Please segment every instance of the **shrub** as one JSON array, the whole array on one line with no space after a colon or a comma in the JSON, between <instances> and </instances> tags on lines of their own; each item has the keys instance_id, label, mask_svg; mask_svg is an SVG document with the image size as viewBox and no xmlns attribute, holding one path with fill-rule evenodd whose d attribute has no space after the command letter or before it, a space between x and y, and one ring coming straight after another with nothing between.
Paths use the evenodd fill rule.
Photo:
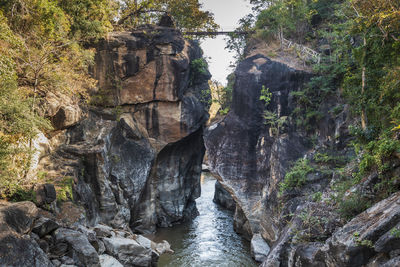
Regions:
<instances>
[{"instance_id":1,"label":"shrub","mask_svg":"<svg viewBox=\"0 0 400 267\"><path fill-rule=\"evenodd\" d=\"M197 58L199 59L194 59L190 64L190 84L193 85L198 77L209 74L208 73L208 65L207 61L203 58Z\"/></svg>"},{"instance_id":2,"label":"shrub","mask_svg":"<svg viewBox=\"0 0 400 267\"><path fill-rule=\"evenodd\" d=\"M388 171L391 167L389 163L391 156L396 152L400 152L400 144L399 140L395 140L387 136L380 137L380 139L368 142L364 149L365 151L361 158L359 165L359 171L354 175L359 181L364 176L370 171L375 168L380 175Z\"/></svg>"},{"instance_id":3,"label":"shrub","mask_svg":"<svg viewBox=\"0 0 400 267\"><path fill-rule=\"evenodd\" d=\"M346 163L346 159L344 157L338 156L330 155L326 153L316 153L314 156L314 160L316 163L327 164L331 164L336 166L338 165L342 165Z\"/></svg>"},{"instance_id":4,"label":"shrub","mask_svg":"<svg viewBox=\"0 0 400 267\"><path fill-rule=\"evenodd\" d=\"M339 200L339 212L344 219L349 220L367 209L371 206L371 203L365 197L358 193L355 193L346 199L343 199Z\"/></svg>"},{"instance_id":5,"label":"shrub","mask_svg":"<svg viewBox=\"0 0 400 267\"><path fill-rule=\"evenodd\" d=\"M73 191L74 181L72 177L65 177L60 181L56 182L57 200L57 201L61 202L64 201L73 200Z\"/></svg>"},{"instance_id":6,"label":"shrub","mask_svg":"<svg viewBox=\"0 0 400 267\"><path fill-rule=\"evenodd\" d=\"M293 188L299 188L303 186L306 182L308 174L314 171L314 168L310 166L309 161L305 159L298 159L293 166L286 174L283 182L280 183L280 191L282 194L285 190Z\"/></svg>"}]
</instances>

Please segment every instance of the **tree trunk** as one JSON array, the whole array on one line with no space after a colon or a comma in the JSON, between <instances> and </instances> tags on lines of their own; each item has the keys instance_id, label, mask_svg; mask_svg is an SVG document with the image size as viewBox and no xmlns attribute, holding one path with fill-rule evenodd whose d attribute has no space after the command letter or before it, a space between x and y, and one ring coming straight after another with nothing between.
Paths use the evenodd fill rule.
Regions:
<instances>
[{"instance_id":1,"label":"tree trunk","mask_svg":"<svg viewBox=\"0 0 400 267\"><path fill-rule=\"evenodd\" d=\"M361 90L362 98L364 101L365 97L366 79L366 55L367 43L365 35L363 40L364 42L364 47L362 63L362 86ZM366 104L363 100L362 102L361 120L362 129L365 130L367 127L368 121L366 111L366 107L365 109Z\"/></svg>"}]
</instances>

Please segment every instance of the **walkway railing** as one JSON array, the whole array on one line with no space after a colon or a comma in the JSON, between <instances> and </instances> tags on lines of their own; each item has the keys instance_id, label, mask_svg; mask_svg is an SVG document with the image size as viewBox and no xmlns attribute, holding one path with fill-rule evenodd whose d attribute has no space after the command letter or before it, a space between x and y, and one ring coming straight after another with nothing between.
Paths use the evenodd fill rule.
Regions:
<instances>
[{"instance_id":1,"label":"walkway railing","mask_svg":"<svg viewBox=\"0 0 400 267\"><path fill-rule=\"evenodd\" d=\"M282 37L283 38L279 38L281 42L281 45L286 47L289 48L294 47L294 49L300 53L303 58L311 60L318 64L320 64L321 60L321 54L310 48L300 44L293 42Z\"/></svg>"}]
</instances>

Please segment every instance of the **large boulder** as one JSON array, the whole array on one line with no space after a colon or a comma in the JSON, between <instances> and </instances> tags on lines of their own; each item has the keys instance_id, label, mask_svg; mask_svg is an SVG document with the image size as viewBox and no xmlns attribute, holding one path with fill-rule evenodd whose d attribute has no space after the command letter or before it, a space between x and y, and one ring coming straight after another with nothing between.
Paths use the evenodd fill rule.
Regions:
<instances>
[{"instance_id":1,"label":"large boulder","mask_svg":"<svg viewBox=\"0 0 400 267\"><path fill-rule=\"evenodd\" d=\"M81 266L88 266L95 267L100 265L99 257L96 250L90 243L87 237L83 233L65 228L61 228L56 230L53 235L55 243L58 244L63 243L68 245L68 256L70 257L77 263Z\"/></svg>"},{"instance_id":2,"label":"large boulder","mask_svg":"<svg viewBox=\"0 0 400 267\"><path fill-rule=\"evenodd\" d=\"M75 97L68 96L58 93L47 92L44 101L45 108L47 112L46 116L47 115L50 119L53 125L56 130L62 130L73 126L79 122L83 117L83 112L79 105L79 99Z\"/></svg>"},{"instance_id":3,"label":"large boulder","mask_svg":"<svg viewBox=\"0 0 400 267\"><path fill-rule=\"evenodd\" d=\"M267 257L270 251L270 247L262 237L261 234L254 234L251 241L251 249L252 257L258 262L263 262Z\"/></svg>"},{"instance_id":4,"label":"large boulder","mask_svg":"<svg viewBox=\"0 0 400 267\"><path fill-rule=\"evenodd\" d=\"M49 218L44 217L40 217L35 223L33 227L32 232L33 232L39 236L41 238L49 234L58 228L59 228L59 224L53 220Z\"/></svg>"},{"instance_id":5,"label":"large boulder","mask_svg":"<svg viewBox=\"0 0 400 267\"><path fill-rule=\"evenodd\" d=\"M115 257L121 263L125 266L132 266L134 267L141 266L145 267L152 266L152 262L155 260L152 257L153 252L152 252L151 248L145 247L140 244L136 241L132 239L124 238L115 237L111 238L105 238L103 239L106 249L107 253Z\"/></svg>"}]
</instances>

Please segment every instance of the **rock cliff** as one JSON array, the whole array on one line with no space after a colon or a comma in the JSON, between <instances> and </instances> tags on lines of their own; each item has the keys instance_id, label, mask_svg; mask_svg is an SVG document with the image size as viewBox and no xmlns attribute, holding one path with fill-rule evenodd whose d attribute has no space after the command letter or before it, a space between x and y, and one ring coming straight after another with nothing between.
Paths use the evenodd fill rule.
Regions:
<instances>
[{"instance_id":1,"label":"rock cliff","mask_svg":"<svg viewBox=\"0 0 400 267\"><path fill-rule=\"evenodd\" d=\"M299 90L310 77L309 73L292 69L278 62L274 62L262 55L256 55L246 59L239 64L235 73L236 79L233 95L232 109L224 120L209 127L205 137L205 141L207 149L208 161L213 171L220 177L220 181L231 194L237 203L236 216L243 212L246 220L240 230L245 232L247 237L251 238L252 234L260 231L261 202L267 192L263 192L267 183L271 183L271 190L278 184L269 180L271 175L276 180L281 179L282 173L288 165L289 161L296 159L306 150L306 144L296 131L288 131L277 138L269 135L269 127L264 127L263 118L263 104L260 100L261 91L263 87L268 88L272 94L272 99L270 108L279 112L278 117L289 116L292 110L290 92ZM272 158L277 156L280 160Z\"/></svg>"},{"instance_id":2,"label":"rock cliff","mask_svg":"<svg viewBox=\"0 0 400 267\"><path fill-rule=\"evenodd\" d=\"M342 104L339 96L333 95L330 100L321 105L321 119L309 121L310 127L306 128L296 115L298 105L294 97L312 77L311 73L272 60L259 53L248 57L240 62L235 72L235 81L231 111L224 119L210 126L205 133L205 142L210 170L218 179L223 188L216 191L216 199L225 191L229 192L236 204L234 227L237 232L252 240L252 255L264 266L386 266L398 264L397 235L393 232L400 220L395 216L398 205L398 193L383 200L348 222L342 218L332 200L338 195L334 189L344 180L343 176L354 172L355 153L349 145L352 138L348 131L351 120L346 105L338 112L332 112L333 108ZM372 196L377 182L376 175L372 174L363 180L361 192ZM260 100L261 92L267 89L271 94L271 100L268 104ZM399 170L398 160L394 160L393 177ZM355 190L351 189L343 197L350 198ZM292 170L291 176L286 175Z\"/></svg>"},{"instance_id":3,"label":"rock cliff","mask_svg":"<svg viewBox=\"0 0 400 267\"><path fill-rule=\"evenodd\" d=\"M207 70L194 68L192 62L196 60L202 60L202 51L196 43L185 40L176 29L158 26L148 26L133 32L114 33L98 45L95 66L93 70L94 77L99 81L99 91L91 92L94 106L89 109L87 118L66 132L67 139L66 144L61 146L57 152L63 156L77 158L75 173L74 200L85 207L88 224L106 223L118 228L130 228L138 232L154 231L156 226L165 227L189 218L196 214L195 199L201 194L199 181L204 148L202 137L203 126L209 117L205 105L201 102L202 90L207 90L209 75Z\"/></svg>"},{"instance_id":4,"label":"rock cliff","mask_svg":"<svg viewBox=\"0 0 400 267\"><path fill-rule=\"evenodd\" d=\"M57 104L50 112L58 132L53 133L50 139L44 142L38 169L45 173L48 179L55 180L56 190L65 180L72 181L72 187L67 198L73 199L75 203L85 208L85 215L88 225L94 225L101 222L120 228L130 228L138 232L154 231L156 226L166 227L196 215L195 200L200 194L199 180L204 149L202 137L203 126L209 117L203 99L210 75L205 65L201 69L194 67L193 62L202 61L202 51L196 42L185 40L177 29L158 26L145 26L137 31L113 33L98 44L93 75L99 82L98 90L90 92L92 101L89 106L76 107L61 101L50 101L53 106ZM71 111L79 112L81 107L84 111L77 115ZM56 115L62 113L67 116Z\"/></svg>"}]
</instances>

